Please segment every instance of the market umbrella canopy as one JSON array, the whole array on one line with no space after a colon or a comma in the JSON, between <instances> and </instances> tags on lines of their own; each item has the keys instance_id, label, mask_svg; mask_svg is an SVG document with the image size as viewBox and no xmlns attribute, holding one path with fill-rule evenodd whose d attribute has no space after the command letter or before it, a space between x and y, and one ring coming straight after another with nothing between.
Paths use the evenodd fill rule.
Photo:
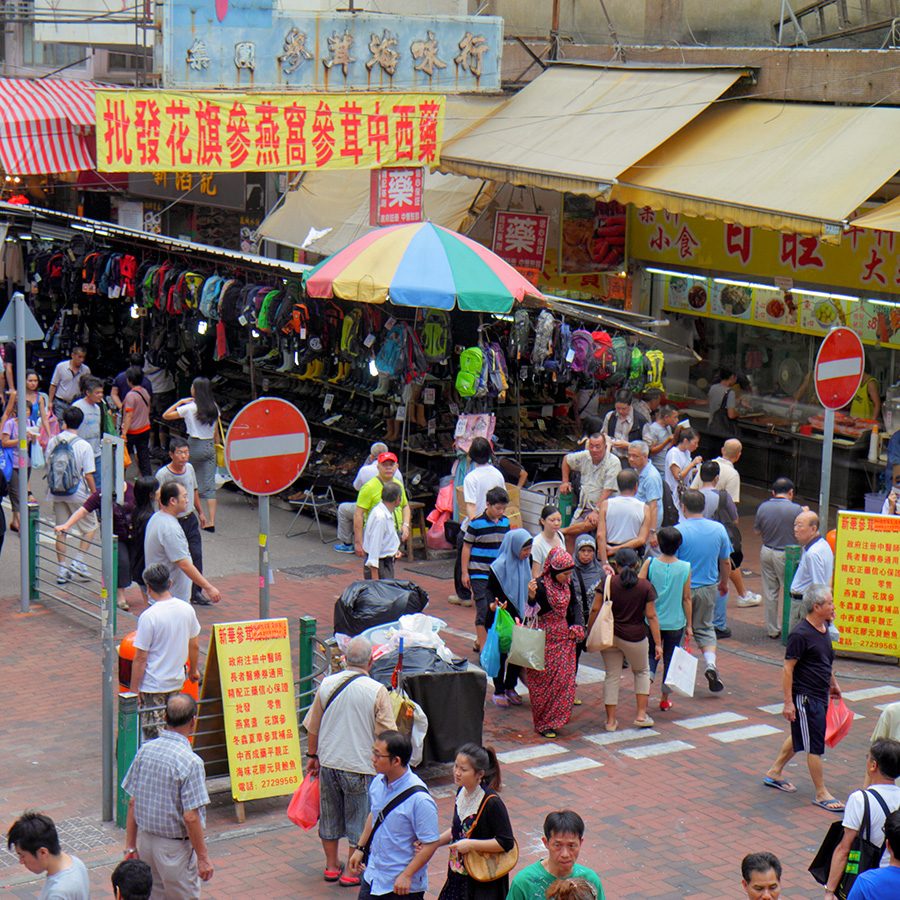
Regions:
<instances>
[{"instance_id":1,"label":"market umbrella canopy","mask_svg":"<svg viewBox=\"0 0 900 900\"><path fill-rule=\"evenodd\" d=\"M465 236L429 222L384 227L370 232L331 256L309 271L305 277L306 290L310 297L343 299L369 303L383 303L388 300L400 306L449 310L455 308L476 312L507 313L515 301L521 302L526 295L543 300L541 292L512 267L487 248Z\"/></svg>"}]
</instances>

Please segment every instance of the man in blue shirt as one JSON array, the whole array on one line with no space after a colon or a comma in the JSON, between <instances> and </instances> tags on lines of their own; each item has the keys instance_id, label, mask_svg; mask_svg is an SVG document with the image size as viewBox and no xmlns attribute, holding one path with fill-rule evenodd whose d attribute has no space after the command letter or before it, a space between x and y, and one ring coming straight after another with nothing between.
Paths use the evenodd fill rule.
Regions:
<instances>
[{"instance_id":1,"label":"man in blue shirt","mask_svg":"<svg viewBox=\"0 0 900 900\"><path fill-rule=\"evenodd\" d=\"M636 497L645 504L649 512L650 522L650 533L648 541L648 553L652 556L659 556L657 533L660 526L662 510L663 484L662 478L655 466L651 463L649 455L649 446L643 439L630 442L628 449L628 464L638 472L639 479Z\"/></svg>"},{"instance_id":2,"label":"man in blue shirt","mask_svg":"<svg viewBox=\"0 0 900 900\"><path fill-rule=\"evenodd\" d=\"M863 873L856 880L848 896L848 900L884 900L900 896L900 810L893 812L886 817L884 831L887 847L890 853L890 864ZM832 900L834 894L826 890L825 900Z\"/></svg>"},{"instance_id":3,"label":"man in blue shirt","mask_svg":"<svg viewBox=\"0 0 900 900\"><path fill-rule=\"evenodd\" d=\"M706 665L705 675L711 691L720 692L725 688L718 676L716 658L716 634L713 621L716 601L719 594L727 592L730 569L730 555L733 549L726 530L721 523L704 518L705 498L701 491L687 490L682 495L683 520L675 527L682 533L683 541L677 552L677 557L690 563L691 567L692 626L696 642L702 651Z\"/></svg>"},{"instance_id":4,"label":"man in blue shirt","mask_svg":"<svg viewBox=\"0 0 900 900\"><path fill-rule=\"evenodd\" d=\"M363 876L358 899L410 897L414 900L423 900L427 885L427 864L437 848L440 834L436 804L422 781L408 767L412 751L411 739L395 731L386 731L379 734L374 743L372 757L376 775L369 788L370 811L358 847L349 858L350 874ZM381 814L385 807L410 788L421 788L407 796L382 818ZM363 862L363 848L370 842L368 862Z\"/></svg>"}]
</instances>

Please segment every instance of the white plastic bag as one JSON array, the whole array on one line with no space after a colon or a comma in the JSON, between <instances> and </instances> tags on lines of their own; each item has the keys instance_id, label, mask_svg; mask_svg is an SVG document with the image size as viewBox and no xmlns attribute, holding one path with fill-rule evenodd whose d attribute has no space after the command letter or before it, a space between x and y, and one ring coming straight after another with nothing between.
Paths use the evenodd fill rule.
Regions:
<instances>
[{"instance_id":1,"label":"white plastic bag","mask_svg":"<svg viewBox=\"0 0 900 900\"><path fill-rule=\"evenodd\" d=\"M676 693L686 697L693 697L698 663L698 659L689 652L678 645L674 651L664 683L666 687L670 688Z\"/></svg>"}]
</instances>

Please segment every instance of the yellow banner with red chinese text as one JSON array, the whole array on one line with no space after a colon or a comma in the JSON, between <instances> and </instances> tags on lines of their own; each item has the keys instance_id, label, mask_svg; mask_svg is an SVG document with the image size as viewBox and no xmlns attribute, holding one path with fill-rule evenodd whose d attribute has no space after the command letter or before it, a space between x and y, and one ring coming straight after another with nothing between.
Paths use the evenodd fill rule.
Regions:
<instances>
[{"instance_id":1,"label":"yellow banner with red chinese text","mask_svg":"<svg viewBox=\"0 0 900 900\"><path fill-rule=\"evenodd\" d=\"M186 172L228 172L366 170L385 166L438 164L440 157L445 101L444 95L418 94L280 94L140 91L96 91L97 170L113 172L181 171Z\"/></svg>"},{"instance_id":2,"label":"yellow banner with red chinese text","mask_svg":"<svg viewBox=\"0 0 900 900\"><path fill-rule=\"evenodd\" d=\"M900 517L842 511L838 515L834 576L835 624L841 635L837 649L900 657L900 532Z\"/></svg>"},{"instance_id":3,"label":"yellow banner with red chinese text","mask_svg":"<svg viewBox=\"0 0 900 900\"><path fill-rule=\"evenodd\" d=\"M296 710L293 672L287 618L214 624L205 678L211 677L216 666L218 671L229 771L234 799L239 801L290 794L298 787L303 775ZM204 698L208 692L204 682Z\"/></svg>"}]
</instances>

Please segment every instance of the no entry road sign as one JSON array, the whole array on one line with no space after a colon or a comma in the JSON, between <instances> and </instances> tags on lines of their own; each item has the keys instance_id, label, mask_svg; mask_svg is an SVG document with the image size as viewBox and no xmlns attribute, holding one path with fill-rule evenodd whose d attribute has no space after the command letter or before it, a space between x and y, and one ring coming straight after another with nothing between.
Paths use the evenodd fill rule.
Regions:
<instances>
[{"instance_id":1,"label":"no entry road sign","mask_svg":"<svg viewBox=\"0 0 900 900\"><path fill-rule=\"evenodd\" d=\"M859 387L863 375L864 359L864 350L861 340L851 328L839 327L830 331L823 341L817 354L814 373L814 381L816 393L823 407L830 410L837 410L849 404Z\"/></svg>"},{"instance_id":2,"label":"no entry road sign","mask_svg":"<svg viewBox=\"0 0 900 900\"><path fill-rule=\"evenodd\" d=\"M232 478L244 490L254 495L265 496L278 493L289 487L304 470L310 454L310 435L308 423L302 413L291 403L277 398L262 398L244 406L230 424L225 442L226 465Z\"/></svg>"}]
</instances>

